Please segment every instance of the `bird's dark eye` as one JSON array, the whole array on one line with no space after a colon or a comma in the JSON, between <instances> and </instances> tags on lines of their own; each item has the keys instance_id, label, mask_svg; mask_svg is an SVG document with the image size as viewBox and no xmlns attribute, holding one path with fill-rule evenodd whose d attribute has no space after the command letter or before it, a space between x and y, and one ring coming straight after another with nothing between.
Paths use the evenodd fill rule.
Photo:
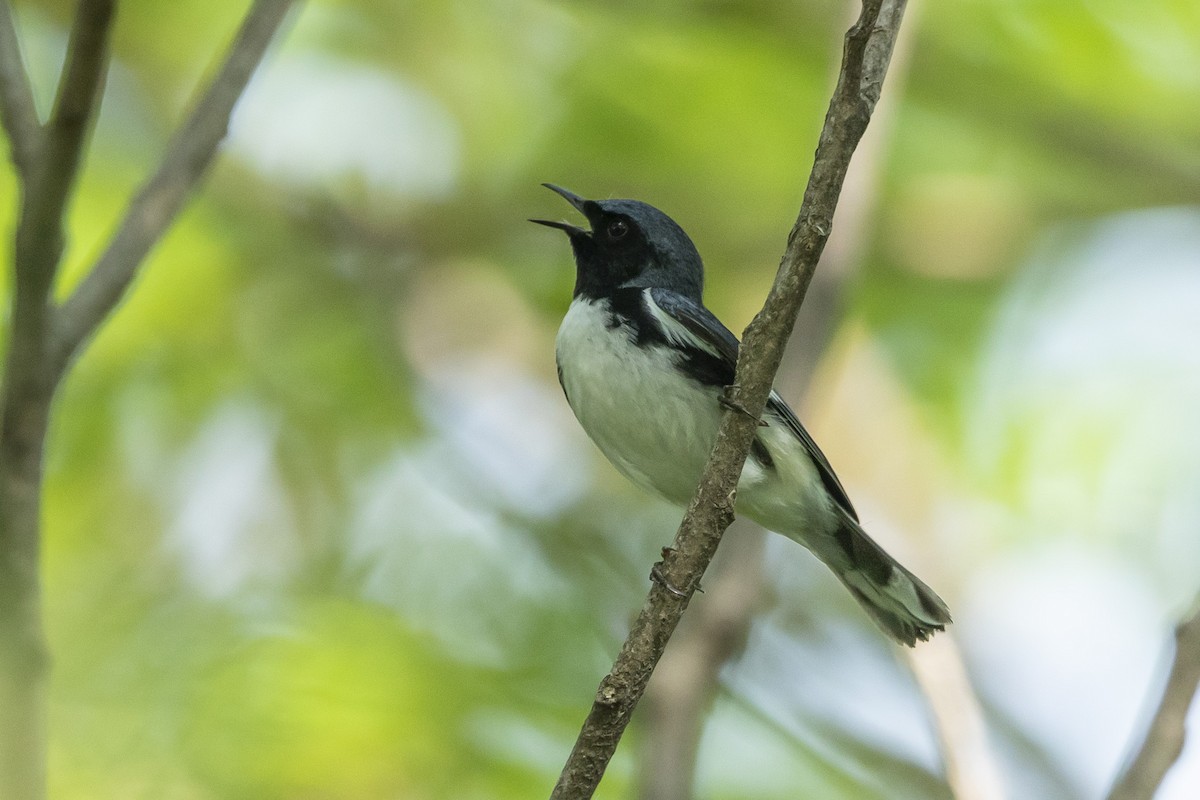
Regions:
<instances>
[{"instance_id":1,"label":"bird's dark eye","mask_svg":"<svg viewBox=\"0 0 1200 800\"><path fill-rule=\"evenodd\" d=\"M618 240L626 236L629 231L629 224L623 220L618 219L609 223L607 229L607 234L610 239Z\"/></svg>"}]
</instances>

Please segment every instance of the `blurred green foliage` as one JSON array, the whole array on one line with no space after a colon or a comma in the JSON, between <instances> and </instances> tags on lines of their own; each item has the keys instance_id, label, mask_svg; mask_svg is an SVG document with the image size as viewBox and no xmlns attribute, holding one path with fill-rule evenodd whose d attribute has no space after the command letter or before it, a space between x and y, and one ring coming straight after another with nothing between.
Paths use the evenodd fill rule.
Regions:
<instances>
[{"instance_id":1,"label":"blurred green foliage","mask_svg":"<svg viewBox=\"0 0 1200 800\"><path fill-rule=\"evenodd\" d=\"M219 166L147 264L132 294L76 365L55 412L46 480L44 565L47 621L53 652L51 788L55 798L496 798L545 796L644 587L644 575L677 516L631 491L594 457L556 396L551 339L574 282L564 244L523 220L565 212L538 184L549 179L591 196L639 196L667 210L692 233L709 266L709 305L739 331L765 294L803 190L850 9L844 2L552 3L539 0L332 1L305 3L249 92ZM1134 209L1194 203L1200 195L1200 6L1191 0L974 0L913 3L907 48L884 94L892 108L862 264L846 289L847 328L867 331L946 469L938 479L980 503L1015 504L1036 443L1011 434L993 463L980 468L970 432L978 373L1002 307L1037 241L1058 226ZM705 741L752 743L742 750L706 744L700 790L709 798L882 798L947 796L918 705L906 705L893 738L782 700L805 681L786 661L761 674L757 692L729 687ZM114 67L71 221L64 295L94 258L242 15L245 3L141 0L120 5ZM838 644L883 664L871 677L911 703L912 683L875 642L853 637L865 624L797 549L785 550L803 580L781 583L763 627L818 647L813 672L841 670ZM1018 786L1071 793L1088 784L1044 752L1045 735L1010 717L994 694L986 698ZM73 3L16 2L24 53L43 109L49 104ZM968 596L971 568L1030 529L1012 521L961 530L949 556L932 556L949 600ZM599 796L630 796L640 733L633 730ZM0 220L13 231L16 187L7 165L0 172ZM1104 438L1067 459L1065 469L1114 458ZM851 451L832 461L862 474Z\"/></svg>"}]
</instances>

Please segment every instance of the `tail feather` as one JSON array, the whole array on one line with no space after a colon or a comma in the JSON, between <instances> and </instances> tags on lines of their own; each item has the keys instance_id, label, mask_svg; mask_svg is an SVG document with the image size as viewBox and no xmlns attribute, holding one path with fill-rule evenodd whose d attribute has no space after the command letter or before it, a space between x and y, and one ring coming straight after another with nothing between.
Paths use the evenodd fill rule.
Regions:
<instances>
[{"instance_id":1,"label":"tail feather","mask_svg":"<svg viewBox=\"0 0 1200 800\"><path fill-rule=\"evenodd\" d=\"M888 554L851 520L847 518L835 537L846 558L826 559L830 566L875 622L898 642L911 647L918 641L925 641L952 621L948 607L934 591Z\"/></svg>"}]
</instances>

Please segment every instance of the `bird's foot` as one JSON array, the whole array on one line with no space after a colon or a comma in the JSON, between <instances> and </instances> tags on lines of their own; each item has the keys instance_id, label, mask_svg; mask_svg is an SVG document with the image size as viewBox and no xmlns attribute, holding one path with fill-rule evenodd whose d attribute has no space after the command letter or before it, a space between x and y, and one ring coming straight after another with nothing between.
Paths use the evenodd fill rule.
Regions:
<instances>
[{"instance_id":1,"label":"bird's foot","mask_svg":"<svg viewBox=\"0 0 1200 800\"><path fill-rule=\"evenodd\" d=\"M673 548L664 546L661 551L662 556L664 560L655 563L652 567L650 574L650 579L661 586L668 592L673 595L682 598L688 597L688 593L673 585L666 577L663 571L664 561L668 558L676 552ZM703 589L697 584L695 591L703 593Z\"/></svg>"},{"instance_id":2,"label":"bird's foot","mask_svg":"<svg viewBox=\"0 0 1200 800\"><path fill-rule=\"evenodd\" d=\"M724 408L744 415L754 420L759 427L768 427L768 422L753 414L743 405L730 397L731 391L739 387L735 384L724 387L722 394L718 398L719 404Z\"/></svg>"}]
</instances>

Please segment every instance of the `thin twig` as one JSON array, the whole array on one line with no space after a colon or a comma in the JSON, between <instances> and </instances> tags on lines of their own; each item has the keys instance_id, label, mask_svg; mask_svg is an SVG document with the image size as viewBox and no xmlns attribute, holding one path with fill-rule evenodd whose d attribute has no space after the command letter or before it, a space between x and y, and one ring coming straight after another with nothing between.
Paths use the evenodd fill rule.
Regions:
<instances>
[{"instance_id":1,"label":"thin twig","mask_svg":"<svg viewBox=\"0 0 1200 800\"><path fill-rule=\"evenodd\" d=\"M1182 753L1186 732L1186 721L1190 707L1200 685L1200 601L1196 609L1190 616L1178 625L1175 631L1175 651L1172 665L1161 700L1138 751L1109 794L1108 800L1151 800L1168 771Z\"/></svg>"},{"instance_id":2,"label":"thin twig","mask_svg":"<svg viewBox=\"0 0 1200 800\"><path fill-rule=\"evenodd\" d=\"M930 707L938 736L947 779L955 800L1003 800L1006 796L1004 781L989 744L983 712L971 686L961 653L953 636L947 634L936 637L919 649L905 651L904 655L912 668L919 687Z\"/></svg>"},{"instance_id":3,"label":"thin twig","mask_svg":"<svg viewBox=\"0 0 1200 800\"><path fill-rule=\"evenodd\" d=\"M15 259L18 305L37 306L36 313L39 317L54 280L63 249L66 207L78 174L84 143L93 121L108 62L108 45L114 13L114 0L81 0L72 27L65 65L62 71L53 113L43 131L37 158L27 177L16 238Z\"/></svg>"},{"instance_id":4,"label":"thin twig","mask_svg":"<svg viewBox=\"0 0 1200 800\"><path fill-rule=\"evenodd\" d=\"M748 634L754 612L762 594L762 563L765 532L751 523L732 537L727 533L705 579L706 595L681 623L649 683L644 701L645 728L639 743L640 796L645 800L681 800L694 796L695 765L707 713L718 693L723 666L738 653L730 642L742 643ZM775 377L775 387L786 397L797 399L806 397L811 380L841 321L843 287L862 259L877 198L881 158L898 102L897 81L902 82L914 32L913 4L910 0L891 62L888 79L892 88L882 98L851 162L839 201L836 224L807 294L803 311L787 346L788 356Z\"/></svg>"},{"instance_id":5,"label":"thin twig","mask_svg":"<svg viewBox=\"0 0 1200 800\"><path fill-rule=\"evenodd\" d=\"M293 2L289 0L256 0L239 30L225 60L205 93L172 139L158 169L133 198L114 237L93 268L60 309L52 359L56 371L60 371L123 297L145 256L160 239L209 165L227 131L231 112Z\"/></svg>"},{"instance_id":6,"label":"thin twig","mask_svg":"<svg viewBox=\"0 0 1200 800\"><path fill-rule=\"evenodd\" d=\"M654 584L609 674L602 680L592 707L552 793L552 800L584 800L593 794L653 670L733 516L735 489L787 341L817 262L831 230L833 215L851 156L866 127L878 98L904 10L905 0L864 0L861 17L846 35L842 67L821 135L802 206L766 304L747 329L730 398L751 414L725 413L701 481L658 574L663 580ZM682 589L682 597L663 585Z\"/></svg>"},{"instance_id":7,"label":"thin twig","mask_svg":"<svg viewBox=\"0 0 1200 800\"><path fill-rule=\"evenodd\" d=\"M681 624L648 685L643 708L645 727L640 749L640 800L679 800L692 797L696 761L705 718L717 694L720 674L725 664L742 650L749 635L754 609L761 604L765 532L752 523L737 520L731 535L727 536L705 585L704 599Z\"/></svg>"},{"instance_id":8,"label":"thin twig","mask_svg":"<svg viewBox=\"0 0 1200 800\"><path fill-rule=\"evenodd\" d=\"M0 642L0 707L5 708L0 728L0 796L17 800L40 800L45 797L47 652L41 617L39 514L43 450L55 382L45 365L48 301L63 249L66 210L108 63L108 44L114 0L81 0L74 22L54 113L44 129L38 127L27 75L22 66L9 6L0 6L0 69L3 73L3 119L22 186L20 214L15 237L11 314L0 399Z\"/></svg>"},{"instance_id":9,"label":"thin twig","mask_svg":"<svg viewBox=\"0 0 1200 800\"><path fill-rule=\"evenodd\" d=\"M15 247L15 283L0 399L0 709L0 796L7 800L43 800L46 794L46 696L48 661L41 619L40 558L40 516L44 445L54 393L71 356L124 293L144 255L163 232L209 161L227 126L230 112L291 2L287 0L258 0L211 88L172 143L159 170L136 197L109 248L64 308L52 307L51 291L62 254L66 213L104 81L115 0L79 0L53 114L44 128L38 125L29 82L21 62L9 5L0 4L0 112L22 184L22 202Z\"/></svg>"},{"instance_id":10,"label":"thin twig","mask_svg":"<svg viewBox=\"0 0 1200 800\"><path fill-rule=\"evenodd\" d=\"M9 2L0 2L0 121L6 132L10 145L11 158L21 179L27 179L36 160L40 128L33 94L28 74L23 63Z\"/></svg>"},{"instance_id":11,"label":"thin twig","mask_svg":"<svg viewBox=\"0 0 1200 800\"><path fill-rule=\"evenodd\" d=\"M54 185L45 188L56 198L64 198L69 191L78 172L84 140L93 121L107 71L110 33L115 15L115 0L81 0L72 27L65 66L62 71L53 110L46 131L46 150L42 157L43 168L50 173L43 180ZM62 208L62 199L57 199L56 207Z\"/></svg>"}]
</instances>

